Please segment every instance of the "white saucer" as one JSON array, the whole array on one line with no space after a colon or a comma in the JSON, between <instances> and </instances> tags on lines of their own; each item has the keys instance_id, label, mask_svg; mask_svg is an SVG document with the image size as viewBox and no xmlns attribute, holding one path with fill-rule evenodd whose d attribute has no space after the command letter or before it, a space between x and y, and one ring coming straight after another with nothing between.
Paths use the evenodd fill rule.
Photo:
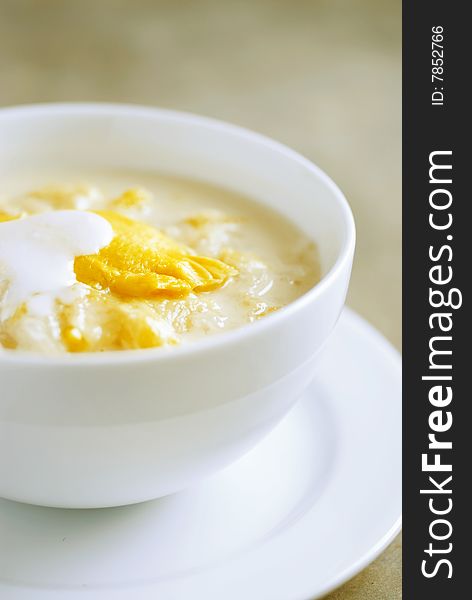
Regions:
<instances>
[{"instance_id":1,"label":"white saucer","mask_svg":"<svg viewBox=\"0 0 472 600\"><path fill-rule=\"evenodd\" d=\"M346 310L325 351L317 381L275 431L254 450L233 465L194 488L163 499L129 507L82 511L40 508L0 500L0 599L5 600L304 600L319 597L347 580L374 559L399 530L401 507L401 381L399 356L385 340L359 317Z\"/></svg>"}]
</instances>

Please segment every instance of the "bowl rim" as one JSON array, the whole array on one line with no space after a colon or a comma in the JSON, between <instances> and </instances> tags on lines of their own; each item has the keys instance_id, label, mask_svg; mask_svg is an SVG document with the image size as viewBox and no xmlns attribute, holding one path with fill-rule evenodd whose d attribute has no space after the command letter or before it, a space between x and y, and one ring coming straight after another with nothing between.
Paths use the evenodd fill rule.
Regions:
<instances>
[{"instance_id":1,"label":"bowl rim","mask_svg":"<svg viewBox=\"0 0 472 600\"><path fill-rule=\"evenodd\" d=\"M154 361L162 362L214 349L252 337L269 328L273 328L281 321L287 319L321 296L328 289L351 260L354 253L356 235L354 218L350 207L344 195L339 188L323 170L306 157L282 143L264 135L251 130L225 121L188 112L164 108L122 103L77 102L27 104L0 108L0 124L14 117L64 115L130 116L171 120L196 124L202 127L220 131L231 136L239 137L278 153L287 159L295 162L318 178L332 193L340 208L344 231L344 238L335 262L316 284L301 296L263 319L180 346L78 353L46 354L35 352L0 349L0 365L59 366L92 366Z\"/></svg>"}]
</instances>

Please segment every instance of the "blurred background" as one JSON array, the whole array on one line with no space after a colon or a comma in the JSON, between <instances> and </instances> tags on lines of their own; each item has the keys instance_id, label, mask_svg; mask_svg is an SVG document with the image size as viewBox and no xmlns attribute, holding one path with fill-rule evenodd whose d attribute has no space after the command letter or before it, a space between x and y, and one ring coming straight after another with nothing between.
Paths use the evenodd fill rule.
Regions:
<instances>
[{"instance_id":1,"label":"blurred background","mask_svg":"<svg viewBox=\"0 0 472 600\"><path fill-rule=\"evenodd\" d=\"M136 103L185 110L234 122L278 139L306 155L324 169L344 191L353 208L358 230L357 252L348 303L381 330L396 346L400 348L401 316L401 0L0 0L0 106L37 102L66 101L100 101ZM400 539L357 578L330 596L331 600L395 600L400 597Z\"/></svg>"}]
</instances>

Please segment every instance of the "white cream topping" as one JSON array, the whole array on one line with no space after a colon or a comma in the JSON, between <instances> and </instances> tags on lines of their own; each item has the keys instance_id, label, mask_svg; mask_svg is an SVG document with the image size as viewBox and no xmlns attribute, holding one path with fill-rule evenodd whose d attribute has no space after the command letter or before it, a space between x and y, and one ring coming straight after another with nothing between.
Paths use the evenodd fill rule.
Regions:
<instances>
[{"instance_id":1,"label":"white cream topping","mask_svg":"<svg viewBox=\"0 0 472 600\"><path fill-rule=\"evenodd\" d=\"M3 283L7 283L6 291L0 301L0 321L10 317L21 304L28 302L44 305L48 298L53 302L55 298L61 298L77 282L74 270L74 259L78 256L96 253L111 242L113 235L113 229L106 219L96 214L77 210L64 210L44 213L16 220L0 223L0 290Z\"/></svg>"}]
</instances>

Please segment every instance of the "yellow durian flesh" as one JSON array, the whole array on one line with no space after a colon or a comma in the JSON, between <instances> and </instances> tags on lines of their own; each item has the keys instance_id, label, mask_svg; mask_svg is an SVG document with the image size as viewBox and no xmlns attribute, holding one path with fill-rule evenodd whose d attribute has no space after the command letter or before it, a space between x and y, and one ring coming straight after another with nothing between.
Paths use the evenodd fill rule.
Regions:
<instances>
[{"instance_id":1,"label":"yellow durian flesh","mask_svg":"<svg viewBox=\"0 0 472 600\"><path fill-rule=\"evenodd\" d=\"M235 268L215 258L197 256L191 249L167 236L155 228L145 223L136 221L112 211L95 211L111 224L115 235L111 243L96 254L76 257L74 267L77 280L97 289L108 290L113 293L137 298L174 297L183 297L192 291L203 292L222 287L229 277L236 274Z\"/></svg>"}]
</instances>

